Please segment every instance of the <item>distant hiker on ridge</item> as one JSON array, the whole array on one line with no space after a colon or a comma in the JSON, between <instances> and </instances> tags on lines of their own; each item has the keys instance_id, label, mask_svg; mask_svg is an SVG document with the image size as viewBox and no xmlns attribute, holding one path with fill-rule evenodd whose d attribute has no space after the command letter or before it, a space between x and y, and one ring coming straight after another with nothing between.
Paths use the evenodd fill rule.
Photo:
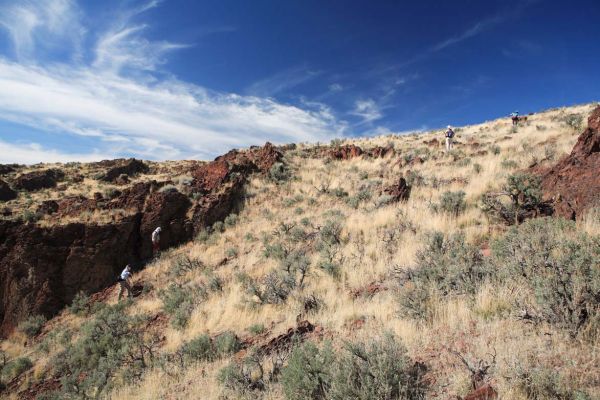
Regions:
<instances>
[{"instance_id":1,"label":"distant hiker on ridge","mask_svg":"<svg viewBox=\"0 0 600 400\"><path fill-rule=\"evenodd\" d=\"M518 125L519 119L519 111L515 111L510 114L512 120L512 124L514 125Z\"/></svg>"},{"instance_id":2,"label":"distant hiker on ridge","mask_svg":"<svg viewBox=\"0 0 600 400\"><path fill-rule=\"evenodd\" d=\"M151 237L152 241L153 251L153 255L156 255L159 251L160 253L160 239L161 227L157 227L153 232Z\"/></svg>"},{"instance_id":3,"label":"distant hiker on ridge","mask_svg":"<svg viewBox=\"0 0 600 400\"><path fill-rule=\"evenodd\" d=\"M449 125L447 126L447 130L445 133L446 146L446 150L449 151L453 148L453 138L455 134L451 126Z\"/></svg>"},{"instance_id":4,"label":"distant hiker on ridge","mask_svg":"<svg viewBox=\"0 0 600 400\"><path fill-rule=\"evenodd\" d=\"M131 266L127 265L124 270L123 270L119 276L118 281L120 285L120 288L118 297L118 301L120 301L125 290L127 290L128 298L132 298L131 286L129 282L129 280L131 277Z\"/></svg>"}]
</instances>

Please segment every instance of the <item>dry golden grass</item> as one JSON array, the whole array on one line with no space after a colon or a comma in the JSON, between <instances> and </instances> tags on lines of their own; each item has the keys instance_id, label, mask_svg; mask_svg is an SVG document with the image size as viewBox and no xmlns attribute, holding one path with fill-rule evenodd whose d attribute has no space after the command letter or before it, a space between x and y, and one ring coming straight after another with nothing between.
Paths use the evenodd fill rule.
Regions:
<instances>
[{"instance_id":1,"label":"dry golden grass","mask_svg":"<svg viewBox=\"0 0 600 400\"><path fill-rule=\"evenodd\" d=\"M392 135L351 140L362 148L392 144L402 156L417 151L427 156L425 163L401 167L394 164L397 158L361 159L337 162L301 157L302 150L312 146L303 144L286 157L296 179L279 186L257 176L248 185L248 198L236 224L205 242L196 241L167 252L135 277L153 284L154 290L134 304L133 310L151 315L161 312L162 303L157 292L175 279L169 273L174 259L181 255L201 260L213 274L223 279L223 289L197 305L184 329L165 328L163 352L175 351L183 343L201 334L215 335L230 330L241 336L249 335L247 329L254 324L264 324L274 336L294 326L299 315L322 327L337 340L378 337L385 331L391 331L402 340L411 356L427 363L436 378L436 389L445 388L444 396L465 395L470 386L469 373L452 351L458 351L470 360L491 360L491 353L497 354L491 382L505 399L526 399L514 382L516 371L538 362L556 369L576 386L587 388L592 396L600 396L600 390L591 386L600 381L600 358L597 345L575 341L549 326L534 327L510 315L513 298L524 290L508 282L500 288L485 284L472 301L462 297L430 297L432 317L421 322L399 315L392 272L412 265L425 236L434 230L446 233L464 232L469 242L483 244L496 230L478 207L478 199L484 192L498 188L511 173L537 162L551 164L570 151L579 134L561 120L568 113L588 114L594 105L584 105L534 114L514 131L509 118L459 128L454 152L448 155L441 146L429 147L423 142L443 138L441 131L405 136ZM313 266L303 288L294 292L285 304L253 306L247 304L243 287L235 277L240 271L259 279L278 265L274 260L264 257L262 236L271 234L280 222L296 223L307 217L312 226L322 226L333 209L343 215L342 242L338 256L344 263L338 279L315 266L319 256L316 251L307 253ZM151 369L140 382L114 390L109 396L116 399L198 398L219 399L226 394L216 381L216 373L228 360L200 363L182 371L173 371L168 375L159 368ZM439 185L414 186L408 202L377 207L377 200L382 187L395 181L409 170L420 174L429 182L438 180ZM437 203L443 192L459 190L466 192L467 210L457 217L433 211L431 205ZM354 197L365 185L373 197L354 208L341 198L320 193L319 188L341 189ZM600 234L600 217L596 208L579 223L580 229L594 235ZM350 292L373 282L382 282L390 289L371 296L353 297ZM306 295L315 295L324 306L311 315L304 315L301 299ZM195 270L178 279L187 284L207 283L206 271ZM283 397L279 385L272 385L267 391L253 394L254 399L278 399ZM27 352L14 338L1 344L14 355ZM65 312L61 317L66 327L74 329L81 321ZM40 376L50 356L43 356L36 363L36 376ZM349 328L357 318L366 321L360 330ZM237 249L237 255L222 263L231 247ZM165 179L168 173L156 173L153 179ZM286 201L297 196L298 201L290 206ZM395 229L395 238L389 242L389 231ZM473 164L481 166L478 174ZM102 190L98 185L89 190Z\"/></svg>"}]
</instances>

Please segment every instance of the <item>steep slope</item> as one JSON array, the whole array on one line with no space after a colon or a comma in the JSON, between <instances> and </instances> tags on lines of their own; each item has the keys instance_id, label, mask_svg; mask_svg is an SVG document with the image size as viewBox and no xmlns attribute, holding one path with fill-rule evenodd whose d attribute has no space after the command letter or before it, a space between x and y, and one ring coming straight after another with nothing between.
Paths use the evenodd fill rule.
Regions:
<instances>
[{"instance_id":1,"label":"steep slope","mask_svg":"<svg viewBox=\"0 0 600 400\"><path fill-rule=\"evenodd\" d=\"M503 398L521 400L533 398L598 398L598 353L594 350L599 331L594 321L600 315L593 291L600 254L600 222L590 208L576 224L554 219L538 219L513 229L497 223L481 211L479 199L487 191L498 191L511 175L535 165L548 169L572 150L582 129L572 127L573 116L588 116L595 104L546 111L529 116L527 122L513 129L509 118L457 129L456 150L444 152L441 131L404 136L390 135L322 146L306 145L289 146L272 175L251 174L243 188L243 206L222 220L194 209L219 197L211 192L231 170L219 158L212 164L195 165L178 191L184 194L190 186L188 220L201 222L191 241L164 252L134 276L135 284L145 289L132 301L117 303L115 285L81 300L43 324L23 326L1 343L9 364L1 378L6 387L2 395L28 399L57 390L55 399L85 395L119 399L209 399L400 398L400 392L416 398ZM574 277L565 287L573 298L561 297L556 282ZM237 160L238 151L223 157ZM240 170L231 171L233 181Z\"/></svg>"}]
</instances>

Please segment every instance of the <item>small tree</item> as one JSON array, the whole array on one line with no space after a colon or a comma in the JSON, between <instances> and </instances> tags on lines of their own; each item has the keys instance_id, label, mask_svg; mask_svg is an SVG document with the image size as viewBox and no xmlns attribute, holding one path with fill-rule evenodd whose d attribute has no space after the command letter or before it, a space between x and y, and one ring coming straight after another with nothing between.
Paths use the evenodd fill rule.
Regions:
<instances>
[{"instance_id":1,"label":"small tree","mask_svg":"<svg viewBox=\"0 0 600 400\"><path fill-rule=\"evenodd\" d=\"M528 213L533 213L535 217L539 212L542 201L541 181L539 177L525 173L519 173L509 176L506 183L500 192L489 192L485 194L482 199L482 208L485 212L503 220L507 223L517 225L524 220ZM510 202L507 204L499 200L501 198L507 198Z\"/></svg>"}]
</instances>

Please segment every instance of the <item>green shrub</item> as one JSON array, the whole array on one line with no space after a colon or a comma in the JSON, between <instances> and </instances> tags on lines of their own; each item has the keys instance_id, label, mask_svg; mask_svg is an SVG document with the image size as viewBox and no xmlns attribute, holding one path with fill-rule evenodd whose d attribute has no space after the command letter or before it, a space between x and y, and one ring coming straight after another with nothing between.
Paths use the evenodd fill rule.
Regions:
<instances>
[{"instance_id":1,"label":"green shrub","mask_svg":"<svg viewBox=\"0 0 600 400\"><path fill-rule=\"evenodd\" d=\"M145 334L144 326L147 322L145 317L128 315L125 309L127 302L121 302L114 306L106 306L95 313L95 318L81 326L79 340L67 342L64 350L54 356L51 363L54 367L56 375L61 377L62 392L62 398L97 398L102 397L102 393L111 389L118 382L124 381L131 382L140 378L145 370L152 365L159 340L154 336Z\"/></svg>"},{"instance_id":2,"label":"green shrub","mask_svg":"<svg viewBox=\"0 0 600 400\"><path fill-rule=\"evenodd\" d=\"M457 216L463 212L466 208L465 195L466 195L464 191L458 191L454 192L450 191L445 191L442 195L440 199L439 208L441 211L452 215Z\"/></svg>"},{"instance_id":3,"label":"green shrub","mask_svg":"<svg viewBox=\"0 0 600 400\"><path fill-rule=\"evenodd\" d=\"M259 335L265 332L266 330L265 326L262 324L254 324L247 328L248 332L254 335Z\"/></svg>"},{"instance_id":4,"label":"green shrub","mask_svg":"<svg viewBox=\"0 0 600 400\"><path fill-rule=\"evenodd\" d=\"M181 255L176 258L169 272L171 276L180 277L192 271L205 268L205 266L201 260L192 258L187 255Z\"/></svg>"},{"instance_id":5,"label":"green shrub","mask_svg":"<svg viewBox=\"0 0 600 400\"><path fill-rule=\"evenodd\" d=\"M217 380L222 386L235 392L241 393L252 387L251 382L244 374L239 366L234 363L231 363L221 369L220 369L217 375Z\"/></svg>"},{"instance_id":6,"label":"green shrub","mask_svg":"<svg viewBox=\"0 0 600 400\"><path fill-rule=\"evenodd\" d=\"M583 125L583 115L579 114L570 114L563 118L565 119L564 120L565 124L575 130L581 130Z\"/></svg>"},{"instance_id":7,"label":"green shrub","mask_svg":"<svg viewBox=\"0 0 600 400\"><path fill-rule=\"evenodd\" d=\"M187 360L198 361L210 361L215 359L217 355L212 343L211 338L207 334L203 334L185 343L181 347L181 352Z\"/></svg>"},{"instance_id":8,"label":"green shrub","mask_svg":"<svg viewBox=\"0 0 600 400\"><path fill-rule=\"evenodd\" d=\"M424 372L424 366L412 363L406 354L406 349L390 335L385 335L384 338L366 343L348 343L332 369L333 374L328 398L332 400L345 400L350 399L373 400L386 399L419 400L425 399L425 385L422 379Z\"/></svg>"},{"instance_id":9,"label":"green shrub","mask_svg":"<svg viewBox=\"0 0 600 400\"><path fill-rule=\"evenodd\" d=\"M238 255L238 249L234 247L230 247L226 250L225 254L227 258L236 258Z\"/></svg>"},{"instance_id":10,"label":"green shrub","mask_svg":"<svg viewBox=\"0 0 600 400\"><path fill-rule=\"evenodd\" d=\"M428 236L425 246L416 253L416 265L403 274L402 279L405 287L401 290L399 298L400 308L402 314L423 319L429 316L427 303L432 289L438 292L443 296L454 294L474 295L484 281L494 276L493 271L488 263L485 263L477 246L471 245L465 241L464 235L458 234L447 236L438 231Z\"/></svg>"},{"instance_id":11,"label":"green shrub","mask_svg":"<svg viewBox=\"0 0 600 400\"><path fill-rule=\"evenodd\" d=\"M492 145L491 147L490 145L490 151L495 155L499 155L501 151L501 149L500 147L496 145Z\"/></svg>"},{"instance_id":12,"label":"green shrub","mask_svg":"<svg viewBox=\"0 0 600 400\"><path fill-rule=\"evenodd\" d=\"M577 233L574 223L561 219L542 218L528 221L518 227L514 227L501 238L492 243L493 255L493 262L498 270L504 272L506 280L519 281L529 289L535 301L535 314L545 321L567 330L574 335L590 322L600 315L600 307L598 303L600 296L600 270L596 267L600 261L600 239L583 233Z\"/></svg>"},{"instance_id":13,"label":"green shrub","mask_svg":"<svg viewBox=\"0 0 600 400\"><path fill-rule=\"evenodd\" d=\"M90 310L89 296L81 291L76 294L69 308L69 311L74 314L81 316L86 316L89 314Z\"/></svg>"},{"instance_id":14,"label":"green shrub","mask_svg":"<svg viewBox=\"0 0 600 400\"><path fill-rule=\"evenodd\" d=\"M239 219L238 215L234 213L233 213L231 214L230 214L225 218L224 223L226 226L231 227L235 226L238 223Z\"/></svg>"},{"instance_id":15,"label":"green shrub","mask_svg":"<svg viewBox=\"0 0 600 400\"><path fill-rule=\"evenodd\" d=\"M501 161L501 167L504 169L514 169L518 167L518 163L513 160L509 159L505 159Z\"/></svg>"},{"instance_id":16,"label":"green shrub","mask_svg":"<svg viewBox=\"0 0 600 400\"><path fill-rule=\"evenodd\" d=\"M181 329L186 326L190 316L199 301L207 298L208 294L206 288L202 286L184 286L180 284L173 283L168 287L157 293L163 302L163 308L165 312L171 316L171 323L176 328Z\"/></svg>"},{"instance_id":17,"label":"green shrub","mask_svg":"<svg viewBox=\"0 0 600 400\"><path fill-rule=\"evenodd\" d=\"M281 380L285 396L290 400L311 399L346 400L350 399L363 400L396 399L411 400L424 399L426 387L421 378L426 368L420 364L413 363L407 356L405 348L390 335L386 335L381 339L376 339L369 342L347 343L340 351L334 352L328 343L321 348L310 342L304 344L294 349L289 359L288 364L282 371Z\"/></svg>"},{"instance_id":18,"label":"green shrub","mask_svg":"<svg viewBox=\"0 0 600 400\"><path fill-rule=\"evenodd\" d=\"M225 225L222 221L218 221L214 223L212 227L213 232L216 232L221 233L225 231Z\"/></svg>"},{"instance_id":19,"label":"green shrub","mask_svg":"<svg viewBox=\"0 0 600 400\"><path fill-rule=\"evenodd\" d=\"M290 356L287 366L282 370L281 381L286 398L292 400L317 399L325 399L331 383L332 367L334 360L334 355L330 345L325 345L323 349L319 349L313 342L308 342L295 348Z\"/></svg>"},{"instance_id":20,"label":"green shrub","mask_svg":"<svg viewBox=\"0 0 600 400\"><path fill-rule=\"evenodd\" d=\"M516 383L518 388L526 395L528 399L545 400L592 400L585 392L571 390L562 380L559 374L554 370L542 367L535 367L524 371L522 370L517 371L517 376Z\"/></svg>"},{"instance_id":21,"label":"green shrub","mask_svg":"<svg viewBox=\"0 0 600 400\"><path fill-rule=\"evenodd\" d=\"M31 338L38 335L41 331L43 326L46 321L45 317L41 315L34 315L19 324L18 330L25 334L26 336Z\"/></svg>"},{"instance_id":22,"label":"green shrub","mask_svg":"<svg viewBox=\"0 0 600 400\"><path fill-rule=\"evenodd\" d=\"M482 197L481 206L483 211L491 217L505 222L508 224L518 224L524 220L527 215L536 216L542 204L541 179L537 176L524 173L517 173L509 176L506 183L500 192L488 192ZM501 198L508 200L508 203L500 201Z\"/></svg>"},{"instance_id":23,"label":"green shrub","mask_svg":"<svg viewBox=\"0 0 600 400\"><path fill-rule=\"evenodd\" d=\"M215 338L214 342L215 352L221 356L225 356L236 352L240 350L241 346L239 339L234 332L226 331Z\"/></svg>"},{"instance_id":24,"label":"green shrub","mask_svg":"<svg viewBox=\"0 0 600 400\"><path fill-rule=\"evenodd\" d=\"M289 170L286 165L280 162L276 162L270 169L269 172L269 176L271 180L278 184L285 182L291 178L291 174Z\"/></svg>"},{"instance_id":25,"label":"green shrub","mask_svg":"<svg viewBox=\"0 0 600 400\"><path fill-rule=\"evenodd\" d=\"M10 361L3 366L0 372L0 376L4 382L9 382L13 379L19 376L24 372L32 368L33 364L29 358L25 357L21 357L14 360Z\"/></svg>"},{"instance_id":26,"label":"green shrub","mask_svg":"<svg viewBox=\"0 0 600 400\"><path fill-rule=\"evenodd\" d=\"M482 167L479 163L474 163L473 165L473 169L476 174L482 173L480 172L484 169Z\"/></svg>"}]
</instances>

